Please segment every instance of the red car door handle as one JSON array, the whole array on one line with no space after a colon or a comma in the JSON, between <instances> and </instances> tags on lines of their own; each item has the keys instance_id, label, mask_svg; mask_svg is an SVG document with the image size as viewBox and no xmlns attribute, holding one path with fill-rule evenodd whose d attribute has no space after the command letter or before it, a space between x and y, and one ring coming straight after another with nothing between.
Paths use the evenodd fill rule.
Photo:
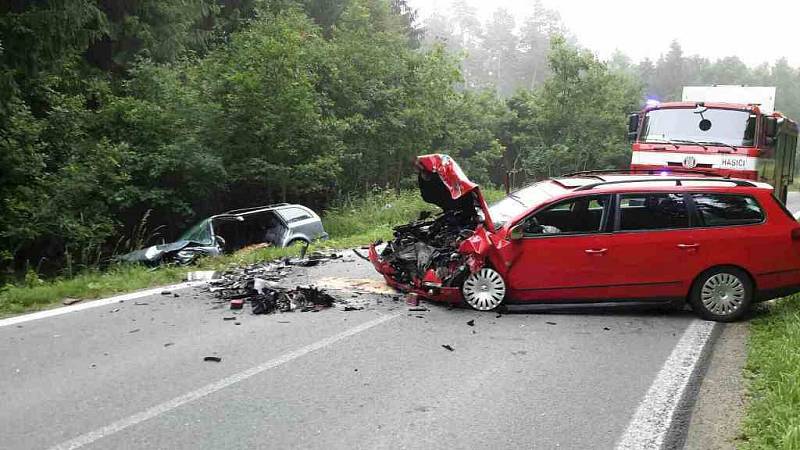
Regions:
<instances>
[{"instance_id":1,"label":"red car door handle","mask_svg":"<svg viewBox=\"0 0 800 450\"><path fill-rule=\"evenodd\" d=\"M606 248L602 248L600 249L587 249L586 248L585 253L590 254L603 254L607 252L607 250Z\"/></svg>"},{"instance_id":2,"label":"red car door handle","mask_svg":"<svg viewBox=\"0 0 800 450\"><path fill-rule=\"evenodd\" d=\"M681 249L695 249L699 247L700 245L695 243L693 244L678 244L677 247Z\"/></svg>"}]
</instances>

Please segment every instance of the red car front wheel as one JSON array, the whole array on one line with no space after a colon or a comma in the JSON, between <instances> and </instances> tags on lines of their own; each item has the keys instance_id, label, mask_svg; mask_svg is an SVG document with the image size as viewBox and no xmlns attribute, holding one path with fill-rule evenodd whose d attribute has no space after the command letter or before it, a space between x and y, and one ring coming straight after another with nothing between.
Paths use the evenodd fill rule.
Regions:
<instances>
[{"instance_id":1,"label":"red car front wheel","mask_svg":"<svg viewBox=\"0 0 800 450\"><path fill-rule=\"evenodd\" d=\"M469 276L465 281L462 288L462 292L465 300L468 305L477 310L484 311L489 311L494 309L501 305L505 297L506 290L506 286L504 281L500 274L491 268L483 268Z\"/></svg>"}]
</instances>

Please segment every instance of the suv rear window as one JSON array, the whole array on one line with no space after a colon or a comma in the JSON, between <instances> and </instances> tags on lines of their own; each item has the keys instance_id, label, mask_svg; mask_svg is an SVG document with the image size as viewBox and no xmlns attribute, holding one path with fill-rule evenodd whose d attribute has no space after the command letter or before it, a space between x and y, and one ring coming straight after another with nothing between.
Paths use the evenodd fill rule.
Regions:
<instances>
[{"instance_id":1,"label":"suv rear window","mask_svg":"<svg viewBox=\"0 0 800 450\"><path fill-rule=\"evenodd\" d=\"M689 227L689 213L683 195L670 193L649 193L647 194L625 194L620 197L619 222L619 230L624 231L670 229Z\"/></svg>"},{"instance_id":2,"label":"suv rear window","mask_svg":"<svg viewBox=\"0 0 800 450\"><path fill-rule=\"evenodd\" d=\"M762 210L756 200L750 197L740 195L718 194L692 194L692 198L700 217L700 226L718 226L737 225L759 223L764 220L764 215Z\"/></svg>"},{"instance_id":3,"label":"suv rear window","mask_svg":"<svg viewBox=\"0 0 800 450\"><path fill-rule=\"evenodd\" d=\"M312 216L302 209L298 208L291 207L289 208L280 209L279 212L286 222L289 224L312 218L310 217Z\"/></svg>"}]
</instances>

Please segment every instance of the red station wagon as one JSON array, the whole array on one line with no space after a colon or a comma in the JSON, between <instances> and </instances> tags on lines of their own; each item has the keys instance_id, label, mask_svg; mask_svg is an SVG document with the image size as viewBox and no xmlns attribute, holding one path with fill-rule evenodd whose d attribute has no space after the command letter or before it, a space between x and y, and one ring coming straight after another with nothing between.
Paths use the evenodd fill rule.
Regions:
<instances>
[{"instance_id":1,"label":"red station wagon","mask_svg":"<svg viewBox=\"0 0 800 450\"><path fill-rule=\"evenodd\" d=\"M444 155L428 155L417 158L422 198L443 208L440 216L395 228L395 238L379 252L378 245L371 246L369 259L390 285L434 301L463 302L478 310L493 310L505 303L576 304L665 304L682 306L687 300L695 312L705 319L727 322L739 319L753 303L800 291L800 225L772 195L772 186L754 181L671 173L648 175L590 172L546 180L518 190L492 206L487 205L477 185L469 181L454 160Z\"/></svg>"}]
</instances>

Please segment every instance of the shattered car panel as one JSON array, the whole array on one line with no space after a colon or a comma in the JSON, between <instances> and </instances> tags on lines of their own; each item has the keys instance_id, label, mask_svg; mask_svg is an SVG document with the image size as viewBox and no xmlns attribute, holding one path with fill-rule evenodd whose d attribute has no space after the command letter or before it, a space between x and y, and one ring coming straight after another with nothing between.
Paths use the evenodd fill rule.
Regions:
<instances>
[{"instance_id":1,"label":"shattered car panel","mask_svg":"<svg viewBox=\"0 0 800 450\"><path fill-rule=\"evenodd\" d=\"M460 301L460 286L470 273L482 267L488 252L489 236L495 229L489 213L489 209L477 185L469 180L455 161L445 155L425 155L417 158L418 178L419 186L423 199L442 208L443 212L433 219L417 221L395 228L394 239L388 243L379 254L376 245L370 247L369 259L390 285L399 289L413 292L429 297L433 295L442 300L456 302Z\"/></svg>"},{"instance_id":2,"label":"shattered car panel","mask_svg":"<svg viewBox=\"0 0 800 450\"><path fill-rule=\"evenodd\" d=\"M534 185L511 194L489 208L478 185L469 180L455 161L447 155L433 154L418 157L416 164L420 191L423 200L441 207L442 213L431 219L418 221L395 227L394 238L379 250L377 243L370 247L368 259L391 287L434 300L458 304L463 301L462 286L469 276L478 272L485 267L492 267L503 275L519 256L518 251L507 238L510 224L516 222L532 208L550 201L558 193L543 185Z\"/></svg>"},{"instance_id":3,"label":"shattered car panel","mask_svg":"<svg viewBox=\"0 0 800 450\"><path fill-rule=\"evenodd\" d=\"M304 206L284 203L275 205L235 210L216 215L201 221L182 234L178 241L170 243L152 246L117 257L118 261L143 263L149 265L156 265L166 262L172 262L184 265L191 263L201 256L216 256L226 252L231 252L254 245L268 245L278 247L283 247L297 243L309 243L319 239L327 239L328 235L325 231L318 215Z\"/></svg>"},{"instance_id":4,"label":"shattered car panel","mask_svg":"<svg viewBox=\"0 0 800 450\"><path fill-rule=\"evenodd\" d=\"M212 226L212 219L205 219L192 227L181 235L178 241L183 241L194 242L199 244L212 245L214 244L214 236Z\"/></svg>"}]
</instances>

